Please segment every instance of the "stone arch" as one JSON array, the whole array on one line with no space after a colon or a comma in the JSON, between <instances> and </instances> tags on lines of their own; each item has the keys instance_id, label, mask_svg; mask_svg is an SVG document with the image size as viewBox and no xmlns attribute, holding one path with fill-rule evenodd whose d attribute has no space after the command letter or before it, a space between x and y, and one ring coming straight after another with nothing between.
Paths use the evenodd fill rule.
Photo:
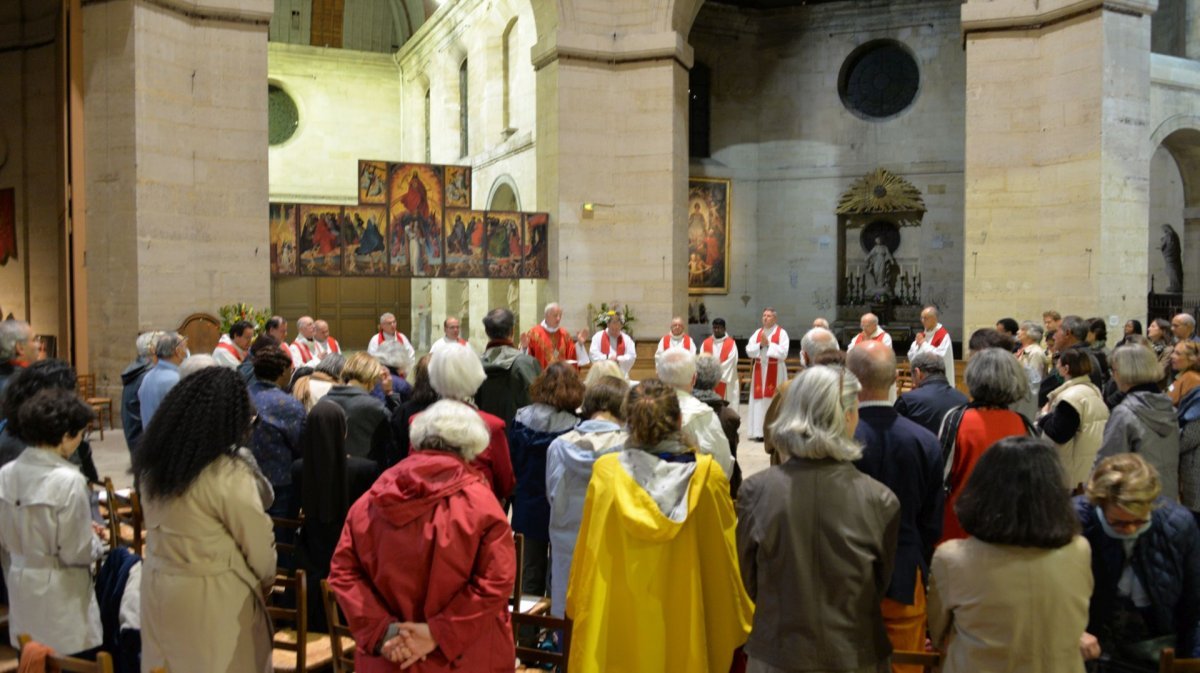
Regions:
<instances>
[{"instance_id":1,"label":"stone arch","mask_svg":"<svg viewBox=\"0 0 1200 673\"><path fill-rule=\"evenodd\" d=\"M518 188L514 179L507 173L496 178L489 191L486 201L488 210L507 211L521 211L521 206Z\"/></svg>"},{"instance_id":2,"label":"stone arch","mask_svg":"<svg viewBox=\"0 0 1200 673\"><path fill-rule=\"evenodd\" d=\"M1200 115L1176 115L1164 121L1151 133L1150 194L1150 225L1148 234L1149 272L1155 279L1155 292L1160 293L1166 291L1167 267L1160 250L1160 240L1165 241L1168 235L1162 231L1162 225L1169 224L1175 229L1182 245L1183 293L1181 307L1170 306L1170 311L1192 308L1200 299L1200 274L1193 270L1200 268L1200 163ZM1156 313L1152 304L1151 313Z\"/></svg>"}]
</instances>

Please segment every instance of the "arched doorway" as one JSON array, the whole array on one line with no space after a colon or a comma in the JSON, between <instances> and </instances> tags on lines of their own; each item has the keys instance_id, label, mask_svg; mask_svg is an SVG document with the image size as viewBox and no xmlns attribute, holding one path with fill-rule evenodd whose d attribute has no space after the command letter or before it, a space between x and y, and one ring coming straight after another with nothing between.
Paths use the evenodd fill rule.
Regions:
<instances>
[{"instance_id":1,"label":"arched doorway","mask_svg":"<svg viewBox=\"0 0 1200 673\"><path fill-rule=\"evenodd\" d=\"M1148 236L1148 270L1151 288L1148 298L1148 318L1165 317L1180 311L1200 312L1200 117L1189 120L1176 118L1163 125L1155 136L1155 148L1150 167L1150 226ZM1177 265L1178 271L1171 270Z\"/></svg>"},{"instance_id":2,"label":"arched doorway","mask_svg":"<svg viewBox=\"0 0 1200 673\"><path fill-rule=\"evenodd\" d=\"M487 201L487 209L491 211L514 212L520 212L520 202L515 181L508 175L499 176L491 187Z\"/></svg>"}]
</instances>

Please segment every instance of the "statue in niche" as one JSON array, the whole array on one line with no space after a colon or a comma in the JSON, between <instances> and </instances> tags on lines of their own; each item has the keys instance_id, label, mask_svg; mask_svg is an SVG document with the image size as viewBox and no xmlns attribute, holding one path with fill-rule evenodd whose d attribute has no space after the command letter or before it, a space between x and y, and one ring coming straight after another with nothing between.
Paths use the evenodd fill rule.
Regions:
<instances>
[{"instance_id":1,"label":"statue in niche","mask_svg":"<svg viewBox=\"0 0 1200 673\"><path fill-rule=\"evenodd\" d=\"M896 262L889 248L885 243L882 237L875 237L875 244L866 257L867 269L871 282L871 287L868 294L872 297L890 298L892 294L892 278L896 268Z\"/></svg>"},{"instance_id":2,"label":"statue in niche","mask_svg":"<svg viewBox=\"0 0 1200 673\"><path fill-rule=\"evenodd\" d=\"M1166 267L1168 283L1165 293L1183 293L1183 269L1181 256L1182 248L1179 236L1170 224L1162 224L1163 234L1160 240L1160 247Z\"/></svg>"}]
</instances>

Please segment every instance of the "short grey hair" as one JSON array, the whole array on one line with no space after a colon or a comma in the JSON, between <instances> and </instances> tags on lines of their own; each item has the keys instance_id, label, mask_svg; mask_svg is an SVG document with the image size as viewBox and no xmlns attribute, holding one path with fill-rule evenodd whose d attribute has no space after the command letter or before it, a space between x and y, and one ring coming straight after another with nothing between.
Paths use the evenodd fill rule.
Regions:
<instances>
[{"instance_id":1,"label":"short grey hair","mask_svg":"<svg viewBox=\"0 0 1200 673\"><path fill-rule=\"evenodd\" d=\"M479 356L465 346L455 343L440 349L430 360L428 371L431 386L441 397L461 401L469 400L473 397L486 378Z\"/></svg>"},{"instance_id":2,"label":"short grey hair","mask_svg":"<svg viewBox=\"0 0 1200 673\"><path fill-rule=\"evenodd\" d=\"M562 307L556 302L551 302L546 305L544 309L544 317L549 315L553 311Z\"/></svg>"},{"instance_id":3,"label":"short grey hair","mask_svg":"<svg viewBox=\"0 0 1200 673\"><path fill-rule=\"evenodd\" d=\"M390 312L386 312L381 314L379 319L379 323L382 324L386 319L390 318L394 320L396 316Z\"/></svg>"},{"instance_id":4,"label":"short grey hair","mask_svg":"<svg viewBox=\"0 0 1200 673\"><path fill-rule=\"evenodd\" d=\"M1045 334L1043 326L1033 321L1023 321L1020 326L1034 343L1040 343L1042 340Z\"/></svg>"},{"instance_id":5,"label":"short grey hair","mask_svg":"<svg viewBox=\"0 0 1200 673\"><path fill-rule=\"evenodd\" d=\"M698 390L712 390L721 379L721 362L712 353L701 353L695 360L695 372L696 376L694 388Z\"/></svg>"},{"instance_id":6,"label":"short grey hair","mask_svg":"<svg viewBox=\"0 0 1200 673\"><path fill-rule=\"evenodd\" d=\"M1196 321L1194 317L1190 314L1186 313L1181 313L1174 316L1172 320L1178 319L1179 321L1190 327L1194 332L1196 325Z\"/></svg>"},{"instance_id":7,"label":"short grey hair","mask_svg":"<svg viewBox=\"0 0 1200 673\"><path fill-rule=\"evenodd\" d=\"M693 378L696 374L696 364L695 357L689 349L674 347L665 351L656 366L656 373L661 381L674 388L690 387L693 383Z\"/></svg>"},{"instance_id":8,"label":"short grey hair","mask_svg":"<svg viewBox=\"0 0 1200 673\"><path fill-rule=\"evenodd\" d=\"M804 334L801 340L801 350L806 356L808 366L815 363L817 356L829 352L841 351L835 335L830 330L819 327L814 327Z\"/></svg>"},{"instance_id":9,"label":"short grey hair","mask_svg":"<svg viewBox=\"0 0 1200 673\"><path fill-rule=\"evenodd\" d=\"M152 331L142 333L138 336L135 342L136 351L139 358L148 358L152 353L153 347L158 333Z\"/></svg>"},{"instance_id":10,"label":"short grey hair","mask_svg":"<svg viewBox=\"0 0 1200 673\"><path fill-rule=\"evenodd\" d=\"M986 406L1007 407L1014 402L1024 399L1030 392L1027 374L1015 355L1000 348L990 347L974 353L969 359L964 377L972 400Z\"/></svg>"},{"instance_id":11,"label":"short grey hair","mask_svg":"<svg viewBox=\"0 0 1200 673\"><path fill-rule=\"evenodd\" d=\"M346 358L342 353L330 352L323 357L314 367L314 371L323 373L328 375L336 381L340 381L341 374L345 364Z\"/></svg>"},{"instance_id":12,"label":"short grey hair","mask_svg":"<svg viewBox=\"0 0 1200 673\"><path fill-rule=\"evenodd\" d=\"M377 360L385 366L396 370L401 374L407 373L410 369L412 364L407 350L399 340L394 341L388 341L381 345L376 354Z\"/></svg>"},{"instance_id":13,"label":"short grey hair","mask_svg":"<svg viewBox=\"0 0 1200 673\"><path fill-rule=\"evenodd\" d=\"M194 354L183 360L179 367L179 371L180 381L195 373L209 367L219 366L215 359L209 354Z\"/></svg>"},{"instance_id":14,"label":"short grey hair","mask_svg":"<svg viewBox=\"0 0 1200 673\"><path fill-rule=\"evenodd\" d=\"M770 427L773 442L779 449L799 458L817 459L828 458L845 462L856 460L861 457L862 447L851 437L847 436L845 414L847 410L858 407L857 396L861 388L856 376L839 366L820 366L807 368L788 387L777 417Z\"/></svg>"},{"instance_id":15,"label":"short grey hair","mask_svg":"<svg viewBox=\"0 0 1200 673\"><path fill-rule=\"evenodd\" d=\"M161 334L157 340L154 347L156 356L161 359L168 359L172 357L180 345L183 341L183 337L179 334L175 332L167 332Z\"/></svg>"},{"instance_id":16,"label":"short grey hair","mask_svg":"<svg viewBox=\"0 0 1200 673\"><path fill-rule=\"evenodd\" d=\"M945 363L943 357L931 352L925 351L916 355L910 362L910 369L918 369L927 376L946 374Z\"/></svg>"},{"instance_id":17,"label":"short grey hair","mask_svg":"<svg viewBox=\"0 0 1200 673\"><path fill-rule=\"evenodd\" d=\"M28 322L13 319L0 322L0 360L6 361L15 357L17 344L23 342L28 342L32 337L32 329Z\"/></svg>"},{"instance_id":18,"label":"short grey hair","mask_svg":"<svg viewBox=\"0 0 1200 673\"><path fill-rule=\"evenodd\" d=\"M1153 350L1144 346L1130 344L1119 347L1113 351L1110 361L1114 376L1120 384L1130 387L1148 383L1155 383L1162 379L1163 375L1162 369Z\"/></svg>"},{"instance_id":19,"label":"short grey hair","mask_svg":"<svg viewBox=\"0 0 1200 673\"><path fill-rule=\"evenodd\" d=\"M489 443L489 433L486 426L476 410L463 402L448 400L439 400L413 419L410 431L410 439L413 447L418 450L438 450L456 453L469 463L486 450Z\"/></svg>"},{"instance_id":20,"label":"short grey hair","mask_svg":"<svg viewBox=\"0 0 1200 673\"><path fill-rule=\"evenodd\" d=\"M1077 315L1069 315L1064 317L1059 328L1074 337L1077 341L1082 342L1086 341L1090 326L1088 321Z\"/></svg>"}]
</instances>

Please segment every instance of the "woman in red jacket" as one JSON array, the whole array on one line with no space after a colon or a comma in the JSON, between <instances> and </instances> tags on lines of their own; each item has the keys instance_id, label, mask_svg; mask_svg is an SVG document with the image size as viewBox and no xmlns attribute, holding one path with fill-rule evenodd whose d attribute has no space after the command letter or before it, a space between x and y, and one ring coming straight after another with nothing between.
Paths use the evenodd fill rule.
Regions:
<instances>
[{"instance_id":1,"label":"woman in red jacket","mask_svg":"<svg viewBox=\"0 0 1200 673\"><path fill-rule=\"evenodd\" d=\"M396 670L396 663L418 673L445 671L512 672L515 664L513 640L507 604L515 582L515 551L510 525L486 480L468 463L488 446L489 434L477 411L462 402L440 400L413 420L410 435L415 452L385 472L368 492L352 506L331 564L329 581L357 642L356 668L363 673Z\"/></svg>"}]
</instances>

